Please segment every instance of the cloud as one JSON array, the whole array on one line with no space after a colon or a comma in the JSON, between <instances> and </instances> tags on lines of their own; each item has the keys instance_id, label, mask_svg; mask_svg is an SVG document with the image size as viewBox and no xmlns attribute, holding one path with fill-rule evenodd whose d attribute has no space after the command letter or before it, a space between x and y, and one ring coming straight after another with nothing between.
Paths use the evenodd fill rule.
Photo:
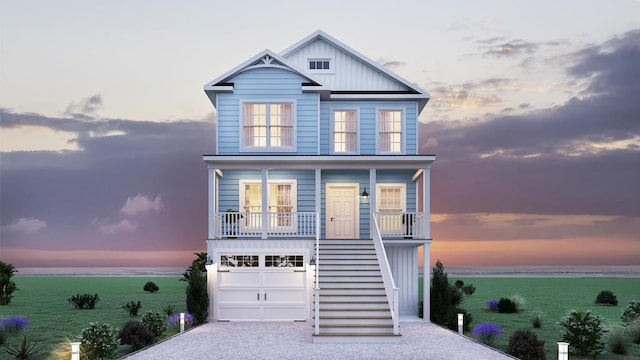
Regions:
<instances>
[{"instance_id":1,"label":"cloud","mask_svg":"<svg viewBox=\"0 0 640 360\"><path fill-rule=\"evenodd\" d=\"M103 103L102 96L98 94L85 98L84 98L77 102L72 102L69 104L64 112L64 115L87 120L92 119L96 111L102 109Z\"/></svg>"},{"instance_id":2,"label":"cloud","mask_svg":"<svg viewBox=\"0 0 640 360\"><path fill-rule=\"evenodd\" d=\"M476 81L471 81L460 84L449 84L434 82L430 88L431 98L429 109L440 115L458 109L474 109L485 108L488 106L495 106L505 104L503 97L504 93L507 89L512 90L517 86L515 80L506 78L497 77Z\"/></svg>"},{"instance_id":3,"label":"cloud","mask_svg":"<svg viewBox=\"0 0 640 360\"><path fill-rule=\"evenodd\" d=\"M381 63L383 67L393 70L406 65L406 63L404 62L393 60L383 60L385 59L379 61L379 63Z\"/></svg>"},{"instance_id":4,"label":"cloud","mask_svg":"<svg viewBox=\"0 0 640 360\"><path fill-rule=\"evenodd\" d=\"M110 235L118 233L132 233L138 228L137 224L126 219L124 219L119 222L110 224L102 224L98 225L98 230L104 234Z\"/></svg>"},{"instance_id":5,"label":"cloud","mask_svg":"<svg viewBox=\"0 0 640 360\"><path fill-rule=\"evenodd\" d=\"M493 39L478 42L482 44L480 48L485 55L499 57L508 57L517 56L525 54L532 54L539 48L539 44L518 39L511 40L507 42L496 43Z\"/></svg>"},{"instance_id":6,"label":"cloud","mask_svg":"<svg viewBox=\"0 0 640 360\"><path fill-rule=\"evenodd\" d=\"M162 209L164 205L160 195L156 195L152 200L149 196L138 194L132 198L133 197L128 197L124 205L120 210L123 213L128 216L137 215L150 212L158 212Z\"/></svg>"},{"instance_id":7,"label":"cloud","mask_svg":"<svg viewBox=\"0 0 640 360\"><path fill-rule=\"evenodd\" d=\"M27 235L36 233L47 227L46 222L35 218L26 218L22 217L1 228L2 232L13 232L27 234Z\"/></svg>"}]
</instances>

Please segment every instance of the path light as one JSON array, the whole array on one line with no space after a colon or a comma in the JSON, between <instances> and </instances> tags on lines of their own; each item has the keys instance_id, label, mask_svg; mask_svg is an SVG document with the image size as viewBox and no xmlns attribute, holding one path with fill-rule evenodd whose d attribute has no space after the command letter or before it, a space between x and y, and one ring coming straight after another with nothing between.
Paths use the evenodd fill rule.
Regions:
<instances>
[{"instance_id":1,"label":"path light","mask_svg":"<svg viewBox=\"0 0 640 360\"><path fill-rule=\"evenodd\" d=\"M569 350L568 352L569 343L567 342L558 342L558 360L568 360L569 358Z\"/></svg>"},{"instance_id":2,"label":"path light","mask_svg":"<svg viewBox=\"0 0 640 360\"><path fill-rule=\"evenodd\" d=\"M72 342L70 343L71 347L71 360L80 360L80 346L81 342Z\"/></svg>"},{"instance_id":3,"label":"path light","mask_svg":"<svg viewBox=\"0 0 640 360\"><path fill-rule=\"evenodd\" d=\"M458 313L458 332L459 334L463 334L464 315L463 313Z\"/></svg>"},{"instance_id":4,"label":"path light","mask_svg":"<svg viewBox=\"0 0 640 360\"><path fill-rule=\"evenodd\" d=\"M180 314L180 333L182 333L184 332L185 324L185 314L186 313L182 312Z\"/></svg>"}]
</instances>

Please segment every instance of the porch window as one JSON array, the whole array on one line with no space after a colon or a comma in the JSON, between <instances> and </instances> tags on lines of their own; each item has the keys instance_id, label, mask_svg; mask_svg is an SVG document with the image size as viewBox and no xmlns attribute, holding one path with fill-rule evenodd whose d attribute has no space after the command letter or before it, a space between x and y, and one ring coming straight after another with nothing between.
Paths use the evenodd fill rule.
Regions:
<instances>
[{"instance_id":1,"label":"porch window","mask_svg":"<svg viewBox=\"0 0 640 360\"><path fill-rule=\"evenodd\" d=\"M332 141L333 153L357 153L358 151L357 130L358 124L358 114L357 110L334 110L332 113L333 118L332 125Z\"/></svg>"},{"instance_id":2,"label":"porch window","mask_svg":"<svg viewBox=\"0 0 640 360\"><path fill-rule=\"evenodd\" d=\"M268 182L267 199L268 197L269 227L270 231L277 230L281 232L295 232L296 228L294 213L296 212L297 194L297 184L296 180L274 180ZM260 231L262 224L262 187L261 182L253 180L241 180L240 193L240 204L242 204L242 211L247 213L242 224L243 230Z\"/></svg>"},{"instance_id":3,"label":"porch window","mask_svg":"<svg viewBox=\"0 0 640 360\"><path fill-rule=\"evenodd\" d=\"M379 213L379 224L381 232L385 234L402 233L403 229L403 214L406 210L406 184L378 184L376 189L377 193L376 196L377 202L376 206Z\"/></svg>"},{"instance_id":4,"label":"porch window","mask_svg":"<svg viewBox=\"0 0 640 360\"><path fill-rule=\"evenodd\" d=\"M241 130L242 144L241 150L295 150L294 147L295 103L286 101L288 102L243 102L241 107L242 111L243 126Z\"/></svg>"},{"instance_id":5,"label":"porch window","mask_svg":"<svg viewBox=\"0 0 640 360\"><path fill-rule=\"evenodd\" d=\"M395 153L400 154L404 153L404 114L403 110L378 110L377 134L377 148L379 153Z\"/></svg>"}]
</instances>

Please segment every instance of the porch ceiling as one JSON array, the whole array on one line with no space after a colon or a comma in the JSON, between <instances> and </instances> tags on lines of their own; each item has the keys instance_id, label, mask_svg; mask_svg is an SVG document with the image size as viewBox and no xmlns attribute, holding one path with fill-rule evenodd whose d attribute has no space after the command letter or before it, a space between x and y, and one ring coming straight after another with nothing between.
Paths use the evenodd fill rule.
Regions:
<instances>
[{"instance_id":1,"label":"porch ceiling","mask_svg":"<svg viewBox=\"0 0 640 360\"><path fill-rule=\"evenodd\" d=\"M203 155L203 161L208 165L215 168L230 170L251 169L350 169L362 170L377 169L421 169L430 166L435 160L435 155L342 155L338 156L272 155Z\"/></svg>"}]
</instances>

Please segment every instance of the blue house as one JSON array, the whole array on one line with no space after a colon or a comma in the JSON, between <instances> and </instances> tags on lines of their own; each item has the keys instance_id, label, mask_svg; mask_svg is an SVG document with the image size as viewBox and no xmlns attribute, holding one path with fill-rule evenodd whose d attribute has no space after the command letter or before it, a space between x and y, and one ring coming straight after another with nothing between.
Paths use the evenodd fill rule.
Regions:
<instances>
[{"instance_id":1,"label":"blue house","mask_svg":"<svg viewBox=\"0 0 640 360\"><path fill-rule=\"evenodd\" d=\"M265 50L206 84L204 90L217 112L216 149L202 157L208 168L208 232L210 321L308 321L315 342L396 342L401 336L400 320L417 319L420 295L424 300L424 321L429 321L429 286L425 286L423 294L418 294L418 271L419 255L428 270L430 253L430 168L436 156L418 154L418 116L429 100L428 93L322 31L317 31L280 53Z\"/></svg>"}]
</instances>

